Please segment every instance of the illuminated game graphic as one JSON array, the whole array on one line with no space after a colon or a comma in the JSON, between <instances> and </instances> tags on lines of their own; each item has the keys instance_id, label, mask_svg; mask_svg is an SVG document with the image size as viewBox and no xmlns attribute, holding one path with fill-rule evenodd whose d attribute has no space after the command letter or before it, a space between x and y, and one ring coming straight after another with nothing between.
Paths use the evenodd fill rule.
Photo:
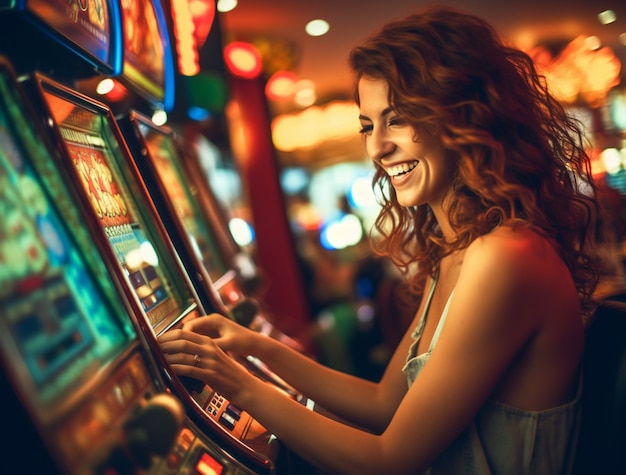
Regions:
<instances>
[{"instance_id":1,"label":"illuminated game graphic","mask_svg":"<svg viewBox=\"0 0 626 475\"><path fill-rule=\"evenodd\" d=\"M20 112L18 104L10 101L12 95L3 75L0 75L0 325L3 330L0 339L5 350L20 355L21 359L11 358L17 367L23 367L22 381L26 387L30 387L38 403L49 403L58 397L87 370L96 368L127 344L132 335L111 313L111 307L104 302L85 261L63 225L62 219L50 200L32 167L27 160L23 145L15 138L20 137L25 141L36 140L29 133L29 127Z\"/></svg>"},{"instance_id":2,"label":"illuminated game graphic","mask_svg":"<svg viewBox=\"0 0 626 475\"><path fill-rule=\"evenodd\" d=\"M153 328L167 326L176 320L188 304L169 278L153 242L148 236L147 227L140 213L136 199L124 179L115 156L120 151L104 116L44 90L44 96L58 125L72 163L80 179L85 194L124 271L142 306L150 323Z\"/></svg>"},{"instance_id":3,"label":"illuminated game graphic","mask_svg":"<svg viewBox=\"0 0 626 475\"><path fill-rule=\"evenodd\" d=\"M173 86L174 78L173 61L171 57L171 48L164 16L160 3L149 0L120 0L123 37L123 60L122 77L130 82L133 87L150 101L161 103L165 110L170 110L173 106Z\"/></svg>"},{"instance_id":4,"label":"illuminated game graphic","mask_svg":"<svg viewBox=\"0 0 626 475\"><path fill-rule=\"evenodd\" d=\"M126 203L120 194L112 173L105 160L104 151L91 146L85 146L68 141L68 147L74 165L79 174L83 186L93 208L103 227L119 261L128 272L129 279L150 319L152 325L156 325L172 311L177 309L170 306L175 303L168 300L169 296L157 272L158 258L150 242L144 237L140 227L131 216ZM75 139L79 136L75 131L72 135Z\"/></svg>"},{"instance_id":5,"label":"illuminated game graphic","mask_svg":"<svg viewBox=\"0 0 626 475\"><path fill-rule=\"evenodd\" d=\"M155 11L151 2L147 0L121 0L122 10L125 52L126 57L124 63L125 73L131 78L140 80L140 74L146 74L157 85L163 81L164 72L163 57L163 48ZM152 92L158 95L162 95L162 91L156 89Z\"/></svg>"}]
</instances>

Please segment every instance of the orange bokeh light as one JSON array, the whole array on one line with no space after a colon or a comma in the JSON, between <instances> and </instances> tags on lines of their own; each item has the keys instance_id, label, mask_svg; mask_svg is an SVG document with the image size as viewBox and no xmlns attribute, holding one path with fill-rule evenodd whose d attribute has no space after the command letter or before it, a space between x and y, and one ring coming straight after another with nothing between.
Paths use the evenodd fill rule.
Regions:
<instances>
[{"instance_id":1,"label":"orange bokeh light","mask_svg":"<svg viewBox=\"0 0 626 475\"><path fill-rule=\"evenodd\" d=\"M278 71L271 76L267 82L265 91L268 98L272 100L282 100L290 98L294 95L295 91L297 78L293 72L287 71Z\"/></svg>"}]
</instances>

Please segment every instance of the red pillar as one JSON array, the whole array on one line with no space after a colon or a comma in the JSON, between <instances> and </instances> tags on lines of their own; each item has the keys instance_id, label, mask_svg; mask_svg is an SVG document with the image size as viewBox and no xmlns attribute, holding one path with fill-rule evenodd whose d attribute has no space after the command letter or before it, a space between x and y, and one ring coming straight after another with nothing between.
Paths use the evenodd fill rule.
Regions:
<instances>
[{"instance_id":1,"label":"red pillar","mask_svg":"<svg viewBox=\"0 0 626 475\"><path fill-rule=\"evenodd\" d=\"M231 132L233 148L251 209L256 233L257 262L265 278L265 291L262 298L273 314L276 326L296 338L309 325L310 316L303 279L286 213L284 199L279 180L279 170L276 153L271 137L271 126L263 79L259 77L251 79L231 76Z\"/></svg>"}]
</instances>

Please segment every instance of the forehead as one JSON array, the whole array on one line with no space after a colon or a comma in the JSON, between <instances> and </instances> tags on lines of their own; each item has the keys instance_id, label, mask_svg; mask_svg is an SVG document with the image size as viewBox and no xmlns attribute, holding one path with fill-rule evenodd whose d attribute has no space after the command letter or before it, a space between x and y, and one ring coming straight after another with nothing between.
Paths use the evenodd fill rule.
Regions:
<instances>
[{"instance_id":1,"label":"forehead","mask_svg":"<svg viewBox=\"0 0 626 475\"><path fill-rule=\"evenodd\" d=\"M363 77L359 80L358 89L360 105L360 112L361 116L365 116L371 119L382 115L383 111L388 110L390 105L388 98L388 85L386 80L367 77Z\"/></svg>"}]
</instances>

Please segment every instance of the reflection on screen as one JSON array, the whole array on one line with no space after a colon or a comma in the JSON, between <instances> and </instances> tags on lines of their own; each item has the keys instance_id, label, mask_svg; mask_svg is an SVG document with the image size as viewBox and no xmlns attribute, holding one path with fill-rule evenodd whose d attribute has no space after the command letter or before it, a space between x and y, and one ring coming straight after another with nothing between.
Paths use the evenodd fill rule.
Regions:
<instances>
[{"instance_id":1,"label":"reflection on screen","mask_svg":"<svg viewBox=\"0 0 626 475\"><path fill-rule=\"evenodd\" d=\"M47 403L58 397L87 370L95 371L108 358L123 347L132 335L124 332L123 326L112 314L81 255L67 233L62 218L53 206L29 163L17 137L33 140L21 126L27 125L23 117L9 116L19 113L18 104L11 101L10 86L0 74L0 309L2 333L2 344L5 350L20 358L11 357L11 362L18 371L21 366L27 376L25 384L32 387L34 398L41 403Z\"/></svg>"},{"instance_id":2,"label":"reflection on screen","mask_svg":"<svg viewBox=\"0 0 626 475\"><path fill-rule=\"evenodd\" d=\"M115 152L120 150L113 145L112 134L104 117L99 114L45 91L44 96L48 100L73 164L82 184L83 191L100 223L116 256L144 310L152 327L168 323L179 317L182 311L183 299L176 291L166 273L153 241L148 237L147 227L141 220L137 202L128 188L116 163Z\"/></svg>"},{"instance_id":3,"label":"reflection on screen","mask_svg":"<svg viewBox=\"0 0 626 475\"><path fill-rule=\"evenodd\" d=\"M171 136L156 131L141 123L138 127L146 140L150 157L170 200L173 204L176 212L181 220L187 233L206 269L214 282L224 275L228 270L222 259L214 238L190 194L178 162L179 158Z\"/></svg>"}]
</instances>

